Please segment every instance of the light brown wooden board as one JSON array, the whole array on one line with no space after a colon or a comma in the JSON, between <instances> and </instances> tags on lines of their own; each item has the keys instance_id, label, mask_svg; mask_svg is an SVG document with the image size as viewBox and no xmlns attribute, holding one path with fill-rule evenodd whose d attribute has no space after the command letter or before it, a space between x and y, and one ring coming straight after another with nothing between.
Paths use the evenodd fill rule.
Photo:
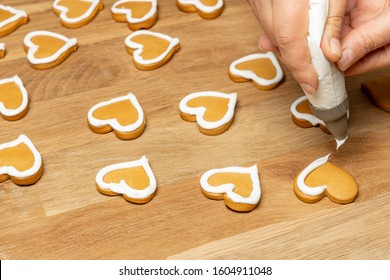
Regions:
<instances>
[{"instance_id":1,"label":"light brown wooden board","mask_svg":"<svg viewBox=\"0 0 390 280\"><path fill-rule=\"evenodd\" d=\"M360 90L360 84L365 80L390 73L390 68L346 79L351 103L350 138L340 152L334 154L333 162L352 173L359 185L359 196L351 205L336 205L326 198L313 205L302 203L294 196L292 182L297 173L313 160L335 150L334 139L316 128L300 129L291 122L289 107L303 93L285 67L285 80L277 89L268 92L257 90L252 83L234 84L227 75L228 64L241 57L258 51L257 40L262 31L246 1L226 0L226 8L219 19L205 21L196 14L181 13L173 1L159 0L159 20L152 30L180 38L182 48L168 64L154 71L144 72L137 70L132 63L132 57L125 51L124 38L131 33L126 24L115 23L111 18L110 8L114 1L103 1L106 7L91 24L78 29L65 29L51 10L52 1L10 0L1 2L27 11L31 22L1 40L7 46L7 56L0 61L0 78L20 75L28 91L31 101L29 114L20 121L10 122L0 119L1 130L0 143L11 141L21 133L29 136L43 156L45 167L43 178L33 187L19 187L8 181L0 184L0 259L164 259L168 258L293 259L388 259L390 238L389 220L390 186L390 115L374 106ZM247 166L258 163L262 188L262 198L257 208L249 213L236 213L226 208L223 202L206 199L200 191L199 178L206 170L236 165ZM99 194L95 187L95 176L99 169L109 164L138 159L144 154L148 157L158 182L158 191L153 200L145 205L134 205L119 197L109 197ZM98 135L89 130L86 119L88 110L98 102L124 95L130 91L137 96L146 114L147 126L143 135L134 141L120 141L114 134ZM239 93L234 123L226 133L214 137L201 134L196 124L183 121L179 116L178 103L188 93L206 90ZM39 71L29 67L23 48L23 38L29 31L44 29L77 38L81 47L61 65L51 70Z\"/></svg>"}]
</instances>

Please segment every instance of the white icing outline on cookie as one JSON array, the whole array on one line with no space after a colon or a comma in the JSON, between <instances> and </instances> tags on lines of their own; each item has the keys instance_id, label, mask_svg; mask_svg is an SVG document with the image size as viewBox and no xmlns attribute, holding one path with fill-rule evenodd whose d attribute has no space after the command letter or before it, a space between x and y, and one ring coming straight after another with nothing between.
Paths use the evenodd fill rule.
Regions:
<instances>
[{"instance_id":1,"label":"white icing outline on cookie","mask_svg":"<svg viewBox=\"0 0 390 280\"><path fill-rule=\"evenodd\" d=\"M127 22L133 24L142 22L146 21L151 18L156 14L157 10L157 0L119 0L121 1L117 1L112 7L111 10L113 14L125 14L126 16ZM152 6L148 13L141 18L136 18L132 17L132 11L131 9L121 8L117 8L118 5L128 2L151 2Z\"/></svg>"},{"instance_id":2,"label":"white icing outline on cookie","mask_svg":"<svg viewBox=\"0 0 390 280\"><path fill-rule=\"evenodd\" d=\"M0 9L3 10L10 12L15 15L5 20L0 22L0 29L7 25L24 17L27 18L28 16L26 12L22 10L18 10L11 7L12 6L8 6L2 5L0 3Z\"/></svg>"},{"instance_id":3,"label":"white icing outline on cookie","mask_svg":"<svg viewBox=\"0 0 390 280\"><path fill-rule=\"evenodd\" d=\"M154 32L147 30L139 30L134 32L127 37L126 36L125 42L126 46L132 49L134 49L133 53L133 57L136 62L143 65L148 65L156 63L162 62L172 50L173 48L179 44L179 39L177 38L173 38L167 35L160 33ZM151 59L144 60L140 54L141 54L144 48L144 45L131 41L133 37L137 36L140 35L147 35L152 36L159 37L171 43L169 45L168 47L162 54L155 58Z\"/></svg>"},{"instance_id":4,"label":"white icing outline on cookie","mask_svg":"<svg viewBox=\"0 0 390 280\"><path fill-rule=\"evenodd\" d=\"M0 51L3 50L5 50L5 44L4 43L0 43Z\"/></svg>"},{"instance_id":5,"label":"white icing outline on cookie","mask_svg":"<svg viewBox=\"0 0 390 280\"><path fill-rule=\"evenodd\" d=\"M32 176L38 173L42 165L42 159L41 155L37 150L31 141L26 135L22 134L16 139L16 140L2 144L0 144L0 150L2 150L8 148L14 147L22 143L26 144L34 155L34 163L32 167L24 171L20 171L15 168L16 167L10 166L0 166L0 175L6 174L9 176L19 178L23 178Z\"/></svg>"},{"instance_id":6,"label":"white icing outline on cookie","mask_svg":"<svg viewBox=\"0 0 390 280\"><path fill-rule=\"evenodd\" d=\"M268 86L279 83L283 77L283 72L281 67L277 59L273 53L269 51L270 52L264 53L251 54L243 57L231 63L229 70L231 74L245 78L253 81L258 84L262 86ZM276 74L274 78L270 80L262 78L256 75L253 71L249 70L240 70L235 67L241 63L251 61L256 59L260 59L262 58L267 58L271 61L275 68Z\"/></svg>"},{"instance_id":7,"label":"white icing outline on cookie","mask_svg":"<svg viewBox=\"0 0 390 280\"><path fill-rule=\"evenodd\" d=\"M331 154L329 154L325 156L318 159L314 161L310 164L303 170L301 172L298 176L296 182L297 186L301 192L309 196L317 196L323 193L327 187L327 185L324 185L313 187L306 185L305 180L308 175L313 171L327 162Z\"/></svg>"},{"instance_id":8,"label":"white icing outline on cookie","mask_svg":"<svg viewBox=\"0 0 390 280\"><path fill-rule=\"evenodd\" d=\"M290 108L291 113L298 119L301 120L305 120L309 122L314 126L321 124L325 126L324 122L312 114L302 113L297 110L298 105L307 100L309 100L308 99L305 95L301 97L294 101Z\"/></svg>"},{"instance_id":9,"label":"white icing outline on cookie","mask_svg":"<svg viewBox=\"0 0 390 280\"><path fill-rule=\"evenodd\" d=\"M184 5L192 5L196 7L198 9L206 13L212 13L222 8L224 4L224 1L222 0L218 0L216 4L213 6L204 5L200 0L176 0L180 3Z\"/></svg>"},{"instance_id":10,"label":"white icing outline on cookie","mask_svg":"<svg viewBox=\"0 0 390 280\"><path fill-rule=\"evenodd\" d=\"M91 4L88 10L82 15L76 18L69 18L67 15L69 8L61 5L58 3L62 0L55 0L53 4L53 8L59 11L60 11L60 16L59 14L60 19L67 23L77 23L91 16L95 10L101 2L100 0L82 0L80 1L86 2L90 2Z\"/></svg>"},{"instance_id":11,"label":"white icing outline on cookie","mask_svg":"<svg viewBox=\"0 0 390 280\"><path fill-rule=\"evenodd\" d=\"M227 197L233 201L234 203L238 203L255 205L259 202L261 195L261 189L257 165L254 165L250 167L230 167L218 169L213 169L208 171L201 176L200 182L202 189L209 193L222 194L226 193ZM250 174L252 182L252 191L249 197L245 198L234 192L235 185L231 183L223 184L219 186L211 186L208 182L209 178L214 175L219 173L233 173Z\"/></svg>"},{"instance_id":12,"label":"white icing outline on cookie","mask_svg":"<svg viewBox=\"0 0 390 280\"><path fill-rule=\"evenodd\" d=\"M31 64L37 65L38 64L45 64L53 62L60 58L61 55L66 52L71 48L77 45L77 38L72 38L70 39L63 35L56 33L48 31L44 31L40 30L41 31L33 31L27 34L24 39L24 44L28 47L27 58ZM64 41L65 45L60 48L57 52L49 57L36 59L35 55L36 51L40 48L36 45L30 39L36 36L48 36L52 37L57 38Z\"/></svg>"},{"instance_id":13,"label":"white icing outline on cookie","mask_svg":"<svg viewBox=\"0 0 390 280\"><path fill-rule=\"evenodd\" d=\"M121 132L131 132L136 130L143 125L144 121L144 113L141 106L138 101L135 95L129 93L125 96L119 97L106 101L101 102L95 105L89 110L88 115L88 120L90 124L96 127L99 127L107 125L111 126L114 129ZM115 117L114 119L102 120L98 119L93 116L94 111L98 109L107 105L115 103L124 100L129 100L133 105L136 109L138 113L138 118L136 122L126 126L121 126Z\"/></svg>"},{"instance_id":14,"label":"white icing outline on cookie","mask_svg":"<svg viewBox=\"0 0 390 280\"><path fill-rule=\"evenodd\" d=\"M230 122L233 117L237 99L237 94L235 93L228 94L219 92L209 91L204 92L198 92L192 93L188 95L182 99L179 105L179 110L184 113L196 116L196 120L199 125L203 128L208 129L214 129L224 125ZM198 97L210 97L215 97L229 99L228 108L226 114L219 121L211 122L204 120L204 115L206 111L206 107L199 107L193 108L186 105L191 100Z\"/></svg>"},{"instance_id":15,"label":"white icing outline on cookie","mask_svg":"<svg viewBox=\"0 0 390 280\"><path fill-rule=\"evenodd\" d=\"M23 84L22 80L17 76L19 75L15 75L14 77L0 80L0 84L12 83L12 82L16 84L19 88L20 91L22 95L22 102L20 106L16 108L12 109L7 109L4 104L0 100L0 113L6 116L11 117L15 116L19 114L24 110L25 110L28 104L28 94L26 89Z\"/></svg>"},{"instance_id":16,"label":"white icing outline on cookie","mask_svg":"<svg viewBox=\"0 0 390 280\"><path fill-rule=\"evenodd\" d=\"M96 182L100 188L114 192L119 194L123 194L127 196L132 198L139 199L147 198L155 192L157 187L157 183L155 177L146 157L144 155L141 159L133 161L114 164L105 167L100 170L97 174L96 178ZM149 178L149 186L144 189L140 190L135 189L130 186L128 186L124 180L121 180L119 184L115 183L106 183L104 180L104 176L110 172L121 169L132 168L132 167L142 166L146 173Z\"/></svg>"}]
</instances>

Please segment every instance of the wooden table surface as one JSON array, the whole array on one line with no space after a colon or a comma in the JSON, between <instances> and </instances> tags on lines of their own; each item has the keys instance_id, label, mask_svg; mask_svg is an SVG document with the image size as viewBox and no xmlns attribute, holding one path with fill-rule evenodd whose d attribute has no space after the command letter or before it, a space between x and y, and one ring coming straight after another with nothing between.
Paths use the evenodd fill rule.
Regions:
<instances>
[{"instance_id":1,"label":"wooden table surface","mask_svg":"<svg viewBox=\"0 0 390 280\"><path fill-rule=\"evenodd\" d=\"M11 141L22 133L27 135L42 154L45 166L43 177L37 184L29 187L19 187L9 180L0 184L0 259L385 259L390 257L390 115L373 105L359 88L363 81L390 73L390 68L346 79L351 108L349 139L343 148L332 156L331 161L350 172L356 179L359 186L359 195L353 203L346 205L335 204L326 198L315 204L305 204L294 196L292 182L297 173L315 159L335 150L334 139L317 128L305 129L296 127L291 120L289 107L303 92L284 66L285 80L277 89L267 92L256 89L252 83L234 83L228 78L227 69L231 62L247 54L258 52L257 41L262 31L247 2L227 0L223 14L215 20L203 20L196 14L180 13L173 0L159 0L159 21L150 30L164 33L181 39L181 49L168 64L156 70L143 72L134 67L131 56L125 51L124 40L131 32L126 25L112 21L110 9L115 0L104 0L105 8L91 24L78 29L65 29L51 10L52 1L26 0L5 0L1 2L25 10L31 21L0 41L5 43L8 53L0 62L0 76L5 79L18 73L28 90L31 103L27 117L13 123L0 119L0 143ZM261 202L251 213L237 213L228 209L223 202L206 199L200 191L199 178L206 170L231 166L246 166L258 164L262 190ZM158 182L158 190L153 200L145 205L132 204L119 197L110 197L100 194L95 187L95 176L102 167L115 163L139 159L143 154L148 157ZM87 126L87 112L96 103L129 93L137 95L146 115L148 125L142 136L134 141L121 141L112 133L101 135L93 133ZM200 133L196 124L183 121L179 116L178 103L188 93L207 90L239 93L234 122L228 131L218 136L207 136ZM23 47L23 38L28 32L44 29L79 39L79 49L62 64L54 69L39 71L29 67Z\"/></svg>"}]
</instances>

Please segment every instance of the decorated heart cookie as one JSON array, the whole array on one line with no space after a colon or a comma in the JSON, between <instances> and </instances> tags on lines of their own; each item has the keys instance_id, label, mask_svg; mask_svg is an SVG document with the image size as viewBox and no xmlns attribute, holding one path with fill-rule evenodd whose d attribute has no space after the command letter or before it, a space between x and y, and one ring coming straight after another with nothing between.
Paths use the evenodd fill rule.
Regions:
<instances>
[{"instance_id":1,"label":"decorated heart cookie","mask_svg":"<svg viewBox=\"0 0 390 280\"><path fill-rule=\"evenodd\" d=\"M154 197L157 187L157 183L154 175L146 157L144 155L141 159L134 161L115 164L105 167L98 172L96 178L96 186L99 192L103 194L112 196L121 194L127 200L134 203L147 203Z\"/></svg>"},{"instance_id":2,"label":"decorated heart cookie","mask_svg":"<svg viewBox=\"0 0 390 280\"><path fill-rule=\"evenodd\" d=\"M356 197L358 193L358 187L356 182L352 175L351 175L346 171L329 162L328 161L330 154L314 161L302 171L297 176L294 181L294 191L297 197L301 200L308 203L313 203L319 201L326 195L334 202L343 204L352 202Z\"/></svg>"},{"instance_id":3,"label":"decorated heart cookie","mask_svg":"<svg viewBox=\"0 0 390 280\"><path fill-rule=\"evenodd\" d=\"M24 39L24 47L27 54L27 58L31 66L36 69L48 69L56 66L62 63L72 52L76 51L78 47L76 38L72 38L70 39L62 35L53 32L45 31L35 31L28 33Z\"/></svg>"},{"instance_id":4,"label":"decorated heart cookie","mask_svg":"<svg viewBox=\"0 0 390 280\"><path fill-rule=\"evenodd\" d=\"M266 53L252 54L241 58L235 61L230 65L229 70L229 75L231 79L235 82L240 82L253 81L256 87L261 90L270 90L278 86L281 81L283 77L283 73L282 69L275 56L271 51Z\"/></svg>"},{"instance_id":5,"label":"decorated heart cookie","mask_svg":"<svg viewBox=\"0 0 390 280\"><path fill-rule=\"evenodd\" d=\"M0 114L4 119L12 121L17 120L23 118L27 114L28 110L28 95L27 91L22 82L20 78L16 75L15 77L0 80Z\"/></svg>"},{"instance_id":6,"label":"decorated heart cookie","mask_svg":"<svg viewBox=\"0 0 390 280\"><path fill-rule=\"evenodd\" d=\"M0 58L3 58L4 57L6 53L5 44L4 43L0 43Z\"/></svg>"},{"instance_id":7,"label":"decorated heart cookie","mask_svg":"<svg viewBox=\"0 0 390 280\"><path fill-rule=\"evenodd\" d=\"M139 137L144 131L146 124L144 113L136 97L131 92L128 95L103 102L97 104L90 109L88 113L88 119L89 127L96 133L107 133L113 130L119 139L130 140Z\"/></svg>"},{"instance_id":8,"label":"decorated heart cookie","mask_svg":"<svg viewBox=\"0 0 390 280\"><path fill-rule=\"evenodd\" d=\"M128 51L133 57L133 61L136 67L141 70L150 70L155 69L163 65L169 61L174 54L178 51L180 47L178 38L171 38L171 37L161 33L153 32L146 30L138 30L133 33L126 38L125 43Z\"/></svg>"},{"instance_id":9,"label":"decorated heart cookie","mask_svg":"<svg viewBox=\"0 0 390 280\"><path fill-rule=\"evenodd\" d=\"M309 102L306 96L303 96L294 101L290 108L293 122L298 126L303 128L307 128L319 126L323 132L330 134L329 130L326 127L323 121L319 119L315 116L312 113Z\"/></svg>"},{"instance_id":10,"label":"decorated heart cookie","mask_svg":"<svg viewBox=\"0 0 390 280\"><path fill-rule=\"evenodd\" d=\"M149 28L154 25L157 20L158 16L157 9L157 0L120 0L113 5L111 10L113 19L118 22L127 22L129 28L134 31L136 30Z\"/></svg>"},{"instance_id":11,"label":"decorated heart cookie","mask_svg":"<svg viewBox=\"0 0 390 280\"><path fill-rule=\"evenodd\" d=\"M15 140L11 142L0 144L0 183L10 178L15 184L22 185L30 185L36 183L41 178L43 171L43 165L41 156L29 138L22 134Z\"/></svg>"},{"instance_id":12,"label":"decorated heart cookie","mask_svg":"<svg viewBox=\"0 0 390 280\"><path fill-rule=\"evenodd\" d=\"M249 167L230 167L219 169L212 169L203 174L200 180L202 191L205 196L209 198L219 200L224 199L227 206L236 211L245 212L253 210L259 202L261 195L260 181L259 179L257 165Z\"/></svg>"},{"instance_id":13,"label":"decorated heart cookie","mask_svg":"<svg viewBox=\"0 0 390 280\"><path fill-rule=\"evenodd\" d=\"M234 113L238 94L234 93L229 94L217 92L196 92L188 95L182 99L179 105L180 115L183 120L194 122L196 121L201 132L208 135L217 135L226 131L230 126L233 121Z\"/></svg>"},{"instance_id":14,"label":"decorated heart cookie","mask_svg":"<svg viewBox=\"0 0 390 280\"><path fill-rule=\"evenodd\" d=\"M373 80L367 81L363 83L362 83L361 87L362 91L366 94L375 105L384 110L388 112L390 112L390 96L389 92L390 84L390 76L383 76L385 77L380 77Z\"/></svg>"},{"instance_id":15,"label":"decorated heart cookie","mask_svg":"<svg viewBox=\"0 0 390 280\"><path fill-rule=\"evenodd\" d=\"M224 1L222 0L176 0L177 7L182 11L186 12L191 13L197 12L202 18L208 19L212 19L217 17L222 13L224 6Z\"/></svg>"},{"instance_id":16,"label":"decorated heart cookie","mask_svg":"<svg viewBox=\"0 0 390 280\"><path fill-rule=\"evenodd\" d=\"M0 4L0 37L6 36L14 31L19 27L24 24L28 23L28 17L25 11L15 9L9 6L5 6Z\"/></svg>"},{"instance_id":17,"label":"decorated heart cookie","mask_svg":"<svg viewBox=\"0 0 390 280\"><path fill-rule=\"evenodd\" d=\"M101 0L55 0L53 4L53 10L56 15L59 16L62 25L69 28L77 28L85 25L91 22L96 16L103 8L104 6Z\"/></svg>"}]
</instances>

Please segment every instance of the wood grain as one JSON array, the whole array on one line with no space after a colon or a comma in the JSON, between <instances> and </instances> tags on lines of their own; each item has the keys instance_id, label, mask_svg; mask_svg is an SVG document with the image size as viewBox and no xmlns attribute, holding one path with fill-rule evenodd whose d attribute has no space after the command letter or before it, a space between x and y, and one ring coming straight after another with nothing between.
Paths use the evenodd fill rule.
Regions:
<instances>
[{"instance_id":1,"label":"wood grain","mask_svg":"<svg viewBox=\"0 0 390 280\"><path fill-rule=\"evenodd\" d=\"M159 0L159 21L150 29L181 39L181 49L168 64L156 70L143 72L134 67L131 56L125 51L124 38L131 33L126 24L116 23L111 19L110 8L114 1L103 1L106 7L91 24L78 29L65 29L51 10L52 1L8 0L3 3L28 11L31 22L1 40L7 46L7 56L0 61L0 77L4 78L19 74L27 88L31 102L27 116L20 121L10 122L0 119L1 130L0 143L11 141L23 132L32 140L43 156L45 168L42 180L30 187L18 187L8 180L0 185L0 259L126 259L207 258L240 259L389 259L390 252L386 244L390 243L389 213L390 195L390 114L374 106L360 90L361 83L374 77L390 74L390 68L346 79L351 103L350 137L346 145L332 157L332 162L349 171L359 183L359 196L351 205L337 205L325 198L316 204L308 205L298 200L293 193L292 180L300 170L313 160L335 150L334 139L317 128L303 129L296 127L291 120L289 106L303 93L286 68L284 82L274 90L267 92L256 89L252 83L234 84L227 75L228 64L242 56L258 51L257 40L262 31L247 2L227 0L223 14L215 20L203 20L196 14L181 13L173 1ZM237 213L227 209L223 202L206 199L200 191L199 178L206 170L236 165L247 166L258 163L262 188L262 198L257 208L249 213ZM113 163L139 159L143 154L148 157L158 182L158 191L152 201L145 205L133 205L122 198L102 196L95 188L95 176L99 169ZM146 114L147 126L142 136L132 141L120 141L113 133L98 135L89 130L86 119L88 110L98 102L124 95L130 91L136 95ZM208 90L239 93L234 123L225 134L213 137L200 134L196 124L183 121L179 116L178 103L188 93ZM28 64L23 48L23 38L29 32L41 28L79 39L80 48L61 65L51 70L34 70Z\"/></svg>"}]
</instances>

